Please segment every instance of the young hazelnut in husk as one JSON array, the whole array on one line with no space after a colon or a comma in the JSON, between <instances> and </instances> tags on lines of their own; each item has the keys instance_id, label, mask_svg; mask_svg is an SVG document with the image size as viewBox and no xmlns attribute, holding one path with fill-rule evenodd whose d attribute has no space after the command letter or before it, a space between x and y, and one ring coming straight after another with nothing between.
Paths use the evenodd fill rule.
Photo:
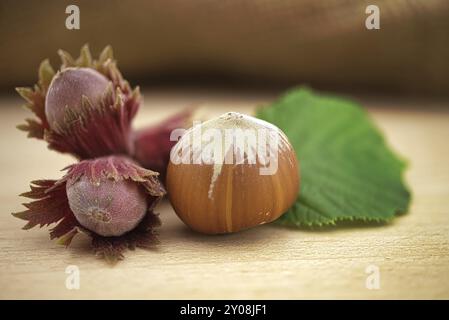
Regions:
<instances>
[{"instance_id":1,"label":"young hazelnut in husk","mask_svg":"<svg viewBox=\"0 0 449 320\"><path fill-rule=\"evenodd\" d=\"M88 99L93 106L99 105L106 91L108 84L112 83L103 75L94 69L88 68L72 68L64 69L56 74L53 78L47 92L45 102L45 114L49 125L51 129L57 132L63 133L62 129L66 124L66 113L71 112L78 114L82 114L82 99Z\"/></svg>"},{"instance_id":2,"label":"young hazelnut in husk","mask_svg":"<svg viewBox=\"0 0 449 320\"><path fill-rule=\"evenodd\" d=\"M27 102L25 106L35 113L36 119L26 119L26 123L18 126L19 129L27 132L29 137L46 140L49 148L64 153L69 153L81 160L116 154L124 154L136 160L145 168L162 173L160 178L164 178L171 148L175 142L170 140L170 135L173 129L185 127L192 111L188 109L180 112L159 123L137 130L133 130L132 122L142 102L138 87L132 89L127 81L122 77L112 53L111 47L107 46L96 60L92 58L89 48L85 45L81 50L79 58L75 59L65 51L58 50L62 64L56 73L48 60L42 62L39 69L39 81L33 88L20 87L16 89Z\"/></svg>"},{"instance_id":3,"label":"young hazelnut in husk","mask_svg":"<svg viewBox=\"0 0 449 320\"><path fill-rule=\"evenodd\" d=\"M283 214L294 202L298 195L299 187L299 178L298 165L295 153L285 134L276 126L250 116L229 112L219 117L195 126L188 130L181 138L172 150L168 168L166 184L169 197L177 215L192 229L206 234L230 233L273 221Z\"/></svg>"},{"instance_id":4,"label":"young hazelnut in husk","mask_svg":"<svg viewBox=\"0 0 449 320\"><path fill-rule=\"evenodd\" d=\"M81 232L86 234L92 238L92 246L95 252L109 261L114 262L123 258L123 252L126 248L145 247L152 247L157 241L154 229L160 225L159 217L152 211L166 192L158 179L158 173L142 168L129 158L122 156L109 156L95 159L82 161L67 168L67 173L59 180L40 180L32 182L31 190L21 195L34 200L25 204L26 211L12 214L16 217L28 221L23 229L30 229L37 225L42 226L56 224L50 231L51 239L58 238L58 242L68 246L75 235Z\"/></svg>"},{"instance_id":5,"label":"young hazelnut in husk","mask_svg":"<svg viewBox=\"0 0 449 320\"><path fill-rule=\"evenodd\" d=\"M142 188L137 184L132 181L126 180L121 180L117 181L105 178L95 182L84 176L73 183L67 185L66 187L69 206L79 223L86 228L102 236L119 236L133 229L139 223L146 213L147 209L146 196Z\"/></svg>"},{"instance_id":6,"label":"young hazelnut in husk","mask_svg":"<svg viewBox=\"0 0 449 320\"><path fill-rule=\"evenodd\" d=\"M106 47L97 60L93 59L89 49L86 44L81 50L79 58L75 59L65 51L58 50L62 63L57 73L46 59L42 62L39 69L39 82L32 88L17 88L18 93L27 101L26 107L36 114L36 119L27 119L25 123L17 127L22 130L28 132L28 136L45 140L49 148L64 153L69 153L82 160L114 154L125 154L132 157L134 152L134 144L132 138L132 121L138 110L142 100L138 87L132 89L128 82L123 78L117 66L110 46Z\"/></svg>"}]
</instances>

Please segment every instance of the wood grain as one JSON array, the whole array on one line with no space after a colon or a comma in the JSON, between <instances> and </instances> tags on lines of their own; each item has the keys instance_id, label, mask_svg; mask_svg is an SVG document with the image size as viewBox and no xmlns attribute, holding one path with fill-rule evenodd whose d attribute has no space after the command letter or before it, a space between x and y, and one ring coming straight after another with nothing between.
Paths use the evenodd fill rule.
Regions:
<instances>
[{"instance_id":1,"label":"wood grain","mask_svg":"<svg viewBox=\"0 0 449 320\"><path fill-rule=\"evenodd\" d=\"M387 225L377 226L361 226L347 225L339 228L320 230L297 230L270 225L227 236L205 236L190 231L175 215L166 201L158 208L164 224L160 231L161 245L154 251L138 250L126 253L127 258L113 268L91 254L87 239L81 236L76 239L72 248L65 249L50 241L47 230L21 231L22 222L9 214L21 210L22 199L17 195L28 189L29 181L40 178L57 178L61 176L60 170L73 159L47 150L44 143L24 138L25 134L14 128L28 113L17 106L21 104L17 98L0 98L0 148L2 152L0 159L1 176L0 193L0 299L75 298L97 299L102 298L221 298L225 299L248 298L366 298L370 299L391 298L449 298L449 283L447 275L449 268L449 110L434 104L363 98L370 113L386 134L391 145L411 162L406 178L412 189L414 197L410 212ZM164 117L182 106L202 103L201 111L210 115L232 110L248 112L257 105L273 98L271 93L243 93L224 91L154 89L145 93L146 103L137 120L138 125ZM65 286L67 265L76 265L80 268L81 286L79 290L68 290ZM368 275L365 270L371 264L380 268L380 290L368 290L365 283Z\"/></svg>"}]
</instances>

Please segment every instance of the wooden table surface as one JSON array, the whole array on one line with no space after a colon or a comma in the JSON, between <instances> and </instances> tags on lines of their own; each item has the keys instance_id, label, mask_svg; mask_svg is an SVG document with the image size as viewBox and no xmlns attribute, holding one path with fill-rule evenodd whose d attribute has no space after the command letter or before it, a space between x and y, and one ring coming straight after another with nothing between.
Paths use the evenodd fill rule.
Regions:
<instances>
[{"instance_id":1,"label":"wooden table surface","mask_svg":"<svg viewBox=\"0 0 449 320\"><path fill-rule=\"evenodd\" d=\"M298 230L269 225L227 236L205 236L190 231L175 215L167 201L158 208L164 223L160 231L161 245L154 251L138 250L126 253L127 258L113 267L91 254L87 239L80 235L74 242L73 247L66 249L49 240L48 231L43 229L20 230L24 223L9 214L21 210L24 200L17 195L27 190L29 181L40 178L59 178L63 167L72 162L71 158L47 150L43 142L28 139L14 127L29 113L19 107L21 100L4 96L0 101L0 147L1 151L0 164L0 298L45 298L85 298L89 299L110 298L221 298L226 299L249 298L369 298L449 298L449 109L447 104L367 98L362 100L395 149L411 161L406 177L414 195L410 213L385 226L345 227L322 230ZM276 96L272 93L240 92L230 90L160 89L145 91L145 105L137 117L137 125L159 119L186 105L199 104L203 113L213 114L233 110L248 112L257 105L271 100ZM80 271L80 290L66 289L67 265L77 265ZM367 289L368 266L379 267L380 285L379 289Z\"/></svg>"}]
</instances>

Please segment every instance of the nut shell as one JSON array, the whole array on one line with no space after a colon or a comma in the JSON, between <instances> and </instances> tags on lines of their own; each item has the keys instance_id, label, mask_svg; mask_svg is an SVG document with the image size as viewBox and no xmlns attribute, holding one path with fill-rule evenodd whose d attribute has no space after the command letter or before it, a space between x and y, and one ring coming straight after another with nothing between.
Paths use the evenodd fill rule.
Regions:
<instances>
[{"instance_id":1,"label":"nut shell","mask_svg":"<svg viewBox=\"0 0 449 320\"><path fill-rule=\"evenodd\" d=\"M258 161L254 163L229 164L223 163L220 167L220 173L214 177L217 165L204 163L198 164L190 164L169 162L166 183L169 197L175 211L184 223L196 231L208 234L215 234L235 232L273 221L282 215L294 202L298 195L299 185L298 163L294 152L285 135L277 128L270 125L269 128L278 132L282 146L279 150L277 171L271 175L260 175L260 168L264 166ZM257 120L259 126L261 121L245 115L245 121ZM233 121L230 125L239 127L239 122ZM187 139L191 132L187 132L182 139ZM173 152L177 152L175 147Z\"/></svg>"},{"instance_id":2,"label":"nut shell","mask_svg":"<svg viewBox=\"0 0 449 320\"><path fill-rule=\"evenodd\" d=\"M53 79L50 85L46 96L45 105L45 112L48 123L53 130L59 131L59 128L64 126L66 108L68 108L77 113L81 113L82 97L84 96L88 98L93 105L98 104L103 96L109 83L108 79L96 70L89 68L67 68L58 73Z\"/></svg>"},{"instance_id":3,"label":"nut shell","mask_svg":"<svg viewBox=\"0 0 449 320\"><path fill-rule=\"evenodd\" d=\"M90 230L102 236L119 236L133 229L140 222L147 212L147 202L145 193L139 185L131 180L124 180L116 181L109 179L104 179L96 184L85 177L79 178L79 180L67 187L67 195L70 208L81 225Z\"/></svg>"}]
</instances>

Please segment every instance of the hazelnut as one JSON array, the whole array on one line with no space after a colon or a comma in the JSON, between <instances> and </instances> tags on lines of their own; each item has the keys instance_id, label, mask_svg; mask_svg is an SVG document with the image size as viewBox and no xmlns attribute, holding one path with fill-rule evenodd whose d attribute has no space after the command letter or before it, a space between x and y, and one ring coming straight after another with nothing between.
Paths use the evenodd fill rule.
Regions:
<instances>
[{"instance_id":1,"label":"hazelnut","mask_svg":"<svg viewBox=\"0 0 449 320\"><path fill-rule=\"evenodd\" d=\"M60 131L59 128L64 126L64 118L67 107L76 113L81 112L82 100L83 96L87 97L94 106L99 103L104 95L108 85L110 83L108 79L96 70L89 68L66 68L55 75L48 89L45 102L45 114L50 127L57 132Z\"/></svg>"},{"instance_id":2,"label":"hazelnut","mask_svg":"<svg viewBox=\"0 0 449 320\"><path fill-rule=\"evenodd\" d=\"M178 216L192 229L206 234L231 233L273 221L283 214L294 202L298 195L299 183L298 165L295 153L285 134L277 127L267 122L246 115L230 112L221 116L190 128L172 149L166 181L169 198Z\"/></svg>"},{"instance_id":3,"label":"hazelnut","mask_svg":"<svg viewBox=\"0 0 449 320\"><path fill-rule=\"evenodd\" d=\"M88 177L84 176L73 183L67 184L67 196L70 208L78 221L82 226L102 236L119 236L135 228L143 218L147 211L147 202L145 193L136 182L129 180L115 180L105 178L99 181L93 182Z\"/></svg>"}]
</instances>

